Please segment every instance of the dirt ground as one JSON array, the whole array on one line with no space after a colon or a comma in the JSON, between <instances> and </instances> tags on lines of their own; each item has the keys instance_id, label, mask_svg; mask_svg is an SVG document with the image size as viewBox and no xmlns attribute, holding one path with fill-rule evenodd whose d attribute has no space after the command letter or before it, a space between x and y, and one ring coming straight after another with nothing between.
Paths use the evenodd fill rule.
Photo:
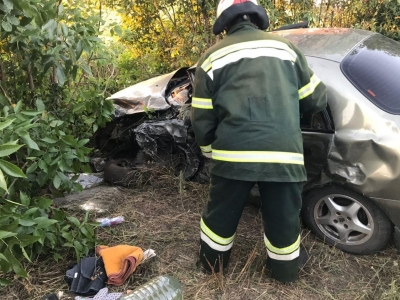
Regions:
<instances>
[{"instance_id":1,"label":"dirt ground","mask_svg":"<svg viewBox=\"0 0 400 300\"><path fill-rule=\"evenodd\" d=\"M358 256L346 254L319 241L305 228L302 233L302 242L310 252L311 258L300 274L300 280L293 284L281 284L271 279L264 268L266 253L263 243L263 234L259 209L251 204L246 207L237 232L228 273L224 276L216 274L210 276L202 273L196 265L199 239L199 222L203 206L207 200L207 186L193 183L182 183L178 177L162 172L141 187L130 189L123 189L122 197L108 200L114 202L113 209L105 214L109 216L124 215L125 223L111 228L98 228L96 232L98 243L108 245L127 244L154 249L158 256L140 265L124 286L111 289L114 291L133 289L159 275L168 274L177 278L181 283L185 299L219 299L223 300L264 299L400 299L400 275L399 268L400 258L392 244L385 250L373 256ZM64 296L60 299L74 299L63 280L68 261L54 262L49 260L36 262L28 267L30 279L14 279L14 285L0 291L0 299L29 299L38 300L47 293L64 291ZM102 215L92 214L90 218L94 219Z\"/></svg>"}]
</instances>

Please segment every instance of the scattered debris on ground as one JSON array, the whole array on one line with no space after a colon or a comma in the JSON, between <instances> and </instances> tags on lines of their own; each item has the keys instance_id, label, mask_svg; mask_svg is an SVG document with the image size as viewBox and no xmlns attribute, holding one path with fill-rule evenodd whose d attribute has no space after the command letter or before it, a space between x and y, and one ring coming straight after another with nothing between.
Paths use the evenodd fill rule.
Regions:
<instances>
[{"instance_id":1,"label":"scattered debris on ground","mask_svg":"<svg viewBox=\"0 0 400 300\"><path fill-rule=\"evenodd\" d=\"M131 189L102 186L101 188L118 190L116 194L108 192L98 194L91 199L96 203L109 203L106 211L101 212L94 210L89 217L94 220L100 217L124 215L125 221L117 226L97 228L96 235L99 245L137 245L145 249L155 249L157 256L140 265L137 269L121 287L110 287L110 292L119 292L134 289L160 275L172 275L182 284L184 299L219 299L223 300L272 299L399 299L400 287L399 257L393 245L375 255L369 256L354 256L330 247L317 240L305 229L302 234L303 243L310 251L311 259L301 272L300 281L290 285L281 284L271 280L264 267L266 253L262 238L261 214L258 207L250 205L246 207L239 226L228 273L223 277L218 274L210 276L203 274L196 264L198 252L200 214L207 200L208 186L184 181L170 171L158 170L146 184ZM70 293L64 279L68 258L57 263L50 258L40 258L28 267L29 279L16 278L12 287L4 288L0 293L0 299L27 299L38 300L46 294L64 292L63 300L74 299ZM83 218L84 213L74 210L77 217Z\"/></svg>"}]
</instances>

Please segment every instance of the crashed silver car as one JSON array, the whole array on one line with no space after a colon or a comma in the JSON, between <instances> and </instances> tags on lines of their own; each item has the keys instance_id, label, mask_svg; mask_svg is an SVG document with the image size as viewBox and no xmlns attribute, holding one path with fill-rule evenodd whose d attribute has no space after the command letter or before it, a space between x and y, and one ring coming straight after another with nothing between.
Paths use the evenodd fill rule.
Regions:
<instances>
[{"instance_id":1,"label":"crashed silver car","mask_svg":"<svg viewBox=\"0 0 400 300\"><path fill-rule=\"evenodd\" d=\"M400 82L400 43L373 32L353 29L294 29L274 32L288 39L302 50L310 66L326 85L328 90L328 108L316 115L301 115L301 126L303 133L305 163L309 178L304 187L304 201L302 215L304 222L320 239L347 252L359 254L372 254L384 248L395 232L396 247L400 250ZM118 117L151 111L161 112L175 108L190 107L191 95L191 82L194 77L195 67L183 69L143 82L114 94L110 99L114 100ZM137 143L147 154L149 148L156 149L153 143L159 143L156 136L151 137L157 129L172 136L172 141L183 149L190 167L184 178L192 180L201 167L203 159L191 135L187 118L172 118L167 122L154 118L134 129Z\"/></svg>"}]
</instances>

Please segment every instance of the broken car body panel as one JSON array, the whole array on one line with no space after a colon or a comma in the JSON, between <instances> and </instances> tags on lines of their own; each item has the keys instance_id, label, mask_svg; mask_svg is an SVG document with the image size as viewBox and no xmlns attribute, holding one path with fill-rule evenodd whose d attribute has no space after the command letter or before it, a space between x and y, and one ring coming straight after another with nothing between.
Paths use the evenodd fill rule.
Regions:
<instances>
[{"instance_id":1,"label":"broken car body panel","mask_svg":"<svg viewBox=\"0 0 400 300\"><path fill-rule=\"evenodd\" d=\"M116 110L115 115L118 117L128 114L132 114L155 110L166 110L172 106L166 100L166 92L170 82L175 78L182 75L186 70L188 68L181 68L179 70L144 81L124 89L110 96L107 100L113 100ZM180 99L176 102L184 102L184 100Z\"/></svg>"},{"instance_id":2,"label":"broken car body panel","mask_svg":"<svg viewBox=\"0 0 400 300\"><path fill-rule=\"evenodd\" d=\"M389 113L382 109L372 102L345 77L340 65L347 56L357 52L357 48L367 47L362 42L377 34L371 32L353 29L295 29L275 32L296 44L305 55L311 68L327 86L328 96L328 109L311 117L302 116L302 125L305 163L308 174L308 181L305 186L305 190L332 183L341 184L374 200L386 213L394 224L400 228L400 115ZM169 104L165 94L170 79L174 77L175 71L126 89L114 95L109 99L117 99L115 104L120 105L122 101L138 101L155 110L168 108ZM127 114L139 112L144 110L131 108L125 110ZM189 68L189 77L193 76L194 68ZM397 94L396 102L400 104L400 95ZM153 104L152 99L157 99L156 105ZM396 52L388 54L396 57Z\"/></svg>"}]
</instances>

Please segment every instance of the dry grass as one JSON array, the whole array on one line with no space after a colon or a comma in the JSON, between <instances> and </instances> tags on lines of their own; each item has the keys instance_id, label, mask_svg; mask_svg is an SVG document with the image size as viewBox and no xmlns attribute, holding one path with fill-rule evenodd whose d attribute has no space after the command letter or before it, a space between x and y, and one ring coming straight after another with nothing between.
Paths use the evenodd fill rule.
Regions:
<instances>
[{"instance_id":1,"label":"dry grass","mask_svg":"<svg viewBox=\"0 0 400 300\"><path fill-rule=\"evenodd\" d=\"M126 221L122 224L108 229L101 228L96 232L99 243L111 245L124 244L136 245L144 249L153 248L158 256L141 265L124 286L111 290L120 291L134 288L161 274L169 274L175 276L182 284L185 299L224 299L228 300L247 299L400 299L400 286L399 257L392 246L380 253L372 256L358 256L346 254L334 248L329 247L314 238L307 230L303 231L303 244L310 250L311 258L301 275L300 280L293 284L281 284L271 279L264 269L265 251L262 241L261 215L258 209L247 205L239 226L228 273L225 277L218 274L209 276L202 273L196 266L199 237L199 221L202 209L207 200L207 186L191 183L182 184L180 177L161 172L151 180L151 184L137 189L125 189L124 199L109 199L115 202L115 208L108 214L114 216L123 215ZM16 279L14 285L0 292L0 299L40 299L44 294L61 290L65 291L63 299L74 299L67 291L67 286L62 280L68 261L57 263L50 261L37 261L29 267L30 280Z\"/></svg>"}]
</instances>

